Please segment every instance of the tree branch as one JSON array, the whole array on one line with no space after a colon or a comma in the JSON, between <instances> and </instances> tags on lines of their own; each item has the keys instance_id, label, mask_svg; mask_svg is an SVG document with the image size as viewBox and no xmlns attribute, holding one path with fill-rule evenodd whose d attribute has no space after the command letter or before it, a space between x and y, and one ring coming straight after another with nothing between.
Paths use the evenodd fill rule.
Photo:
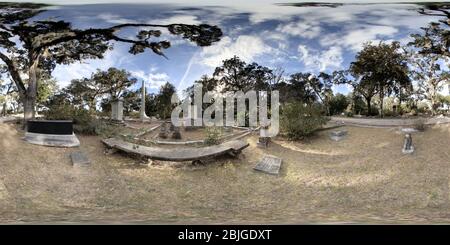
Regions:
<instances>
[{"instance_id":1,"label":"tree branch","mask_svg":"<svg viewBox=\"0 0 450 245\"><path fill-rule=\"evenodd\" d=\"M7 66L12 79L17 86L20 93L25 93L26 89L23 82L22 77L21 79L19 71L14 63L9 57L4 54L0 52L0 58Z\"/></svg>"}]
</instances>

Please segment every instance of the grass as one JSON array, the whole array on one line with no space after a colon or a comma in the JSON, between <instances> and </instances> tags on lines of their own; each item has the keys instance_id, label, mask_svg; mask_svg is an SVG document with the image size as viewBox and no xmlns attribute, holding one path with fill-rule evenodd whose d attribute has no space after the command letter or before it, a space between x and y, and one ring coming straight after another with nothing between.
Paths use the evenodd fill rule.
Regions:
<instances>
[{"instance_id":1,"label":"grass","mask_svg":"<svg viewBox=\"0 0 450 245\"><path fill-rule=\"evenodd\" d=\"M80 136L81 150L86 153L93 163L89 168L75 168L70 165L69 153L78 149L51 148L27 144L20 139L22 133L12 125L0 124L0 133L3 137L0 141L0 179L6 190L0 190L0 222L32 221L37 222L54 221L77 222L198 223L330 223L340 222L389 223L426 223L449 222L450 217L448 196L449 192L450 127L443 125L412 135L416 151L413 155L402 155L401 150L403 138L396 130L349 127L345 127L349 134L345 140L336 143L328 139L328 131L321 131L313 138L305 142L292 142L276 138L267 150L256 148L257 136L246 138L251 144L238 159L226 157L209 161L206 166L194 166L184 163L167 163L155 161L152 165L140 164L138 160L119 154L103 155L104 149L97 136ZM284 159L280 176L271 176L256 172L251 169L264 153L276 155Z\"/></svg>"}]
</instances>

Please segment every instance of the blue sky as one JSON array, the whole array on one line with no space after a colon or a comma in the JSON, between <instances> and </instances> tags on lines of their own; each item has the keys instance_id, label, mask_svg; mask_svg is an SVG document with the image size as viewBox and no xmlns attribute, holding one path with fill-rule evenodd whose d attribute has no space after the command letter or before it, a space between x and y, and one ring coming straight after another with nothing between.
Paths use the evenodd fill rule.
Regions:
<instances>
[{"instance_id":1,"label":"blue sky","mask_svg":"<svg viewBox=\"0 0 450 245\"><path fill-rule=\"evenodd\" d=\"M347 4L337 8L280 6L274 1L265 0L260 2L250 1L233 1L225 3L206 1L199 1L192 3L156 1L125 4L112 1L95 1L97 5L90 1L74 1L81 4L61 5L51 8L37 17L41 19L50 18L68 20L75 26L80 28L109 26L120 23L137 22L161 24L175 23L196 24L205 23L219 26L224 34L221 41L207 47L198 47L175 36L163 36L172 42L172 47L165 52L169 59L165 59L149 52L137 55L128 54L129 44L115 43L114 50L108 52L103 60L85 60L81 63L57 66L53 73L62 87L72 79L88 76L97 69L106 69L112 66L129 70L136 78L145 80L150 91L156 91L160 85L168 81L173 83L180 92L203 74L211 74L214 68L223 60L237 55L247 62L255 62L273 68L279 67L284 68L287 74L298 72L331 72L338 69L346 69L365 41L388 41L397 40L403 43L408 43L410 34L421 32L420 27L426 26L430 21L437 21L436 17L418 15L416 4ZM346 86L334 88L336 92L348 93ZM135 34L136 30L126 30L120 35L127 36Z\"/></svg>"}]
</instances>

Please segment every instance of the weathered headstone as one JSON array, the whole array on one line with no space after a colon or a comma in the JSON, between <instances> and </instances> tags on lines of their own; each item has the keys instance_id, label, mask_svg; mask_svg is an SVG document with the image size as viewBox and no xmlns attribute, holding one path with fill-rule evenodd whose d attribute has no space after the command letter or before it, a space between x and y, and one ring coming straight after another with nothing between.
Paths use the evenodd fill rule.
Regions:
<instances>
[{"instance_id":1,"label":"weathered headstone","mask_svg":"<svg viewBox=\"0 0 450 245\"><path fill-rule=\"evenodd\" d=\"M71 160L73 165L76 166L88 166L90 163L89 159L81 152L77 151L70 154Z\"/></svg>"},{"instance_id":2,"label":"weathered headstone","mask_svg":"<svg viewBox=\"0 0 450 245\"><path fill-rule=\"evenodd\" d=\"M173 123L171 122L169 122L169 131L171 131L171 132L175 131L175 127Z\"/></svg>"},{"instance_id":3,"label":"weathered headstone","mask_svg":"<svg viewBox=\"0 0 450 245\"><path fill-rule=\"evenodd\" d=\"M171 138L174 139L180 139L182 138L179 127L175 127L172 133Z\"/></svg>"},{"instance_id":4,"label":"weathered headstone","mask_svg":"<svg viewBox=\"0 0 450 245\"><path fill-rule=\"evenodd\" d=\"M267 148L269 145L271 139L269 136L269 125L265 124L267 125L262 125L260 129L260 133L259 138L257 144L258 147L263 148Z\"/></svg>"},{"instance_id":5,"label":"weathered headstone","mask_svg":"<svg viewBox=\"0 0 450 245\"><path fill-rule=\"evenodd\" d=\"M160 131L158 135L159 138L166 139L168 136L168 131L166 123L164 123L166 122L162 123L160 127Z\"/></svg>"},{"instance_id":6,"label":"weathered headstone","mask_svg":"<svg viewBox=\"0 0 450 245\"><path fill-rule=\"evenodd\" d=\"M269 145L270 141L270 137L260 137L258 138L257 147L262 148L267 148Z\"/></svg>"},{"instance_id":7,"label":"weathered headstone","mask_svg":"<svg viewBox=\"0 0 450 245\"><path fill-rule=\"evenodd\" d=\"M255 165L254 170L261 171L269 174L278 175L281 167L282 159L274 156L265 156Z\"/></svg>"},{"instance_id":8,"label":"weathered headstone","mask_svg":"<svg viewBox=\"0 0 450 245\"><path fill-rule=\"evenodd\" d=\"M402 150L403 154L410 154L414 152L414 147L412 143L412 139L411 134L407 133L405 136L404 142Z\"/></svg>"},{"instance_id":9,"label":"weathered headstone","mask_svg":"<svg viewBox=\"0 0 450 245\"><path fill-rule=\"evenodd\" d=\"M339 141L343 139L347 135L347 131L345 130L339 130L335 131L332 131L329 135L330 139L335 141Z\"/></svg>"},{"instance_id":10,"label":"weathered headstone","mask_svg":"<svg viewBox=\"0 0 450 245\"><path fill-rule=\"evenodd\" d=\"M113 101L111 104L111 119L115 121L123 121L123 100L121 99L120 99Z\"/></svg>"}]
</instances>

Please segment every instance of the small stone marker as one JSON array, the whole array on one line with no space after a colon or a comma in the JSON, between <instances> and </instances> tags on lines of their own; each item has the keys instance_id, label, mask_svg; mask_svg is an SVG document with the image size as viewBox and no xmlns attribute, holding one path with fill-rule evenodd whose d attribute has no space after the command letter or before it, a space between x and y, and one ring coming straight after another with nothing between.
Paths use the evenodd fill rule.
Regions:
<instances>
[{"instance_id":1,"label":"small stone marker","mask_svg":"<svg viewBox=\"0 0 450 245\"><path fill-rule=\"evenodd\" d=\"M269 133L269 125L267 124L265 124L261 126L260 130L259 134L260 133L257 144L257 147L262 148L267 148L269 145L271 138L270 140Z\"/></svg>"},{"instance_id":2,"label":"small stone marker","mask_svg":"<svg viewBox=\"0 0 450 245\"><path fill-rule=\"evenodd\" d=\"M407 133L418 132L418 130L414 128L403 128L402 127L401 132Z\"/></svg>"},{"instance_id":3,"label":"small stone marker","mask_svg":"<svg viewBox=\"0 0 450 245\"><path fill-rule=\"evenodd\" d=\"M179 128L177 127L175 127L172 133L171 138L174 139L182 139L181 133Z\"/></svg>"},{"instance_id":4,"label":"small stone marker","mask_svg":"<svg viewBox=\"0 0 450 245\"><path fill-rule=\"evenodd\" d=\"M332 131L329 136L331 140L338 141L342 140L347 134L347 131L345 130L339 130L337 131Z\"/></svg>"},{"instance_id":5,"label":"small stone marker","mask_svg":"<svg viewBox=\"0 0 450 245\"><path fill-rule=\"evenodd\" d=\"M270 141L270 137L260 137L258 138L257 147L260 148L268 148Z\"/></svg>"},{"instance_id":6,"label":"small stone marker","mask_svg":"<svg viewBox=\"0 0 450 245\"><path fill-rule=\"evenodd\" d=\"M403 154L410 154L414 152L414 146L412 144L412 140L411 133L410 135L409 133L405 135L405 138L403 148L402 150Z\"/></svg>"},{"instance_id":7,"label":"small stone marker","mask_svg":"<svg viewBox=\"0 0 450 245\"><path fill-rule=\"evenodd\" d=\"M281 167L282 159L279 158L274 156L265 156L255 165L254 170L261 171L269 174L278 175Z\"/></svg>"},{"instance_id":8,"label":"small stone marker","mask_svg":"<svg viewBox=\"0 0 450 245\"><path fill-rule=\"evenodd\" d=\"M90 163L89 159L81 152L77 151L70 154L73 166L88 166Z\"/></svg>"},{"instance_id":9,"label":"small stone marker","mask_svg":"<svg viewBox=\"0 0 450 245\"><path fill-rule=\"evenodd\" d=\"M160 127L160 131L158 135L159 138L166 139L168 136L168 131L166 123L164 123L166 122L162 123Z\"/></svg>"}]
</instances>

